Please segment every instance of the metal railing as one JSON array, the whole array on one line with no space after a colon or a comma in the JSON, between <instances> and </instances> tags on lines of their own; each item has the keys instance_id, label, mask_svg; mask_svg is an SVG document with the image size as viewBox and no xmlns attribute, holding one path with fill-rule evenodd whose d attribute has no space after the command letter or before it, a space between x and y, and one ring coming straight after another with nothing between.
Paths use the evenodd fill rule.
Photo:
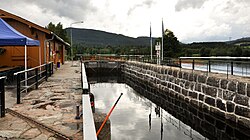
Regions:
<instances>
[{"instance_id":1,"label":"metal railing","mask_svg":"<svg viewBox=\"0 0 250 140\"><path fill-rule=\"evenodd\" d=\"M21 71L14 73L17 79L17 84L16 82L17 90L16 89L17 97L17 104L20 104L21 96L21 92L22 94L25 90L26 92L30 89L34 87L37 89L38 89L39 83L41 83L42 80L46 80L47 82L48 77L52 75L53 73L53 62L49 62L51 63L41 65L36 67ZM25 76L26 75L28 76Z\"/></svg>"},{"instance_id":2,"label":"metal railing","mask_svg":"<svg viewBox=\"0 0 250 140\"><path fill-rule=\"evenodd\" d=\"M229 74L230 75L235 75L239 76L250 77L250 72L247 71L250 69L250 66L249 57L180 57L178 61L179 61L179 65L183 68L195 70L206 71L204 72L210 73L210 72L226 74L228 79Z\"/></svg>"},{"instance_id":3,"label":"metal railing","mask_svg":"<svg viewBox=\"0 0 250 140\"><path fill-rule=\"evenodd\" d=\"M5 83L6 77L4 76L2 77L0 77L0 117L4 117L5 115Z\"/></svg>"}]
</instances>

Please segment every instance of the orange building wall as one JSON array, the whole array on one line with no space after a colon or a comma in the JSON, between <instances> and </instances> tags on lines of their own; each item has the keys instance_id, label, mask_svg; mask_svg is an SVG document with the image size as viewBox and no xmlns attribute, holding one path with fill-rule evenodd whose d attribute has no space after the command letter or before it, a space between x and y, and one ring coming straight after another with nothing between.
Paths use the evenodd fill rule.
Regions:
<instances>
[{"instance_id":1,"label":"orange building wall","mask_svg":"<svg viewBox=\"0 0 250 140\"><path fill-rule=\"evenodd\" d=\"M52 39L50 38L46 38L46 33L43 32L27 25L21 22L11 19L4 19L7 23L18 31L26 36L35 40L39 40L40 42L40 46L27 46L28 57L28 67L35 67L40 65L39 58L39 52L40 50L41 60L41 64L44 64L44 49L45 43L44 45L46 39ZM0 47L6 49L6 52L2 55L0 55L0 66L24 66L24 46L7 46L5 47ZM64 63L65 47L65 46L58 42L53 40L54 41L47 42L46 47L46 59L47 63L53 61L55 65L58 62ZM53 52L57 52L55 51L59 51L59 54L53 55Z\"/></svg>"},{"instance_id":2,"label":"orange building wall","mask_svg":"<svg viewBox=\"0 0 250 140\"><path fill-rule=\"evenodd\" d=\"M41 64L44 64L44 47L45 33L33 28L29 28L29 26L20 22L11 19L7 19L6 22L18 31L28 37L40 41L40 46L27 46L28 58L28 67L32 67L39 66L39 47L41 47ZM24 46L7 46L5 47L1 47L6 49L6 51L3 56L2 54L0 57L0 66L24 66Z\"/></svg>"}]
</instances>

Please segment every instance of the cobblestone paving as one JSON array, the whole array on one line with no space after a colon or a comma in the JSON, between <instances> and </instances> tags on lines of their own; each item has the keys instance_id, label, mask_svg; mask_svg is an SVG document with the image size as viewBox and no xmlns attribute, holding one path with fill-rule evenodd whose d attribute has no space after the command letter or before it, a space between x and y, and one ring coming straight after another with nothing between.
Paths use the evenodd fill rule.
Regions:
<instances>
[{"instance_id":1,"label":"cobblestone paving","mask_svg":"<svg viewBox=\"0 0 250 140\"><path fill-rule=\"evenodd\" d=\"M40 123L44 124L49 127L61 133L74 139L82 139L82 120L75 120L75 111L76 105L81 105L80 63L75 62L76 64L71 68L71 62L66 62L62 67L55 71L55 73L49 78L47 82L44 82L40 85L38 90L34 90L30 92L24 97L22 99L21 104L15 104L11 109L23 115L31 118ZM11 139L24 139L51 140L56 139L53 134L28 122L17 117L7 113L5 118L0 118L0 140Z\"/></svg>"}]
</instances>

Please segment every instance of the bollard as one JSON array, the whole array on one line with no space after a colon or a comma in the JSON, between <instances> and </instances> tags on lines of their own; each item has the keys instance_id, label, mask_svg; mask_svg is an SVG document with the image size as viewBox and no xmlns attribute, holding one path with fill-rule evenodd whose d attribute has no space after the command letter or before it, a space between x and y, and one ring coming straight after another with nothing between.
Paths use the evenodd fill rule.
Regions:
<instances>
[{"instance_id":1,"label":"bollard","mask_svg":"<svg viewBox=\"0 0 250 140\"><path fill-rule=\"evenodd\" d=\"M76 108L76 115L75 119L79 120L80 118L80 112L79 105L77 105Z\"/></svg>"}]
</instances>

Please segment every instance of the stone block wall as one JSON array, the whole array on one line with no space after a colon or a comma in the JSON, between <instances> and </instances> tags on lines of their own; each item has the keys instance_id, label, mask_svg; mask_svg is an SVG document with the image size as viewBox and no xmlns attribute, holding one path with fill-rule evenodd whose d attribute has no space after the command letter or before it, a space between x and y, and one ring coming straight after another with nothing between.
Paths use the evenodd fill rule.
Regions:
<instances>
[{"instance_id":1,"label":"stone block wall","mask_svg":"<svg viewBox=\"0 0 250 140\"><path fill-rule=\"evenodd\" d=\"M224 79L216 77L207 76L204 74L199 74L194 71L181 71L181 69L173 68L165 66L158 66L153 64L149 64L137 62L125 62L121 72L128 76L139 80L139 86L147 88L147 86L151 86L161 91L159 96L163 97L169 96L173 96L181 99L194 107L213 114L218 118L222 120L227 120L240 125L249 129L250 127L250 83L233 80Z\"/></svg>"}]
</instances>

